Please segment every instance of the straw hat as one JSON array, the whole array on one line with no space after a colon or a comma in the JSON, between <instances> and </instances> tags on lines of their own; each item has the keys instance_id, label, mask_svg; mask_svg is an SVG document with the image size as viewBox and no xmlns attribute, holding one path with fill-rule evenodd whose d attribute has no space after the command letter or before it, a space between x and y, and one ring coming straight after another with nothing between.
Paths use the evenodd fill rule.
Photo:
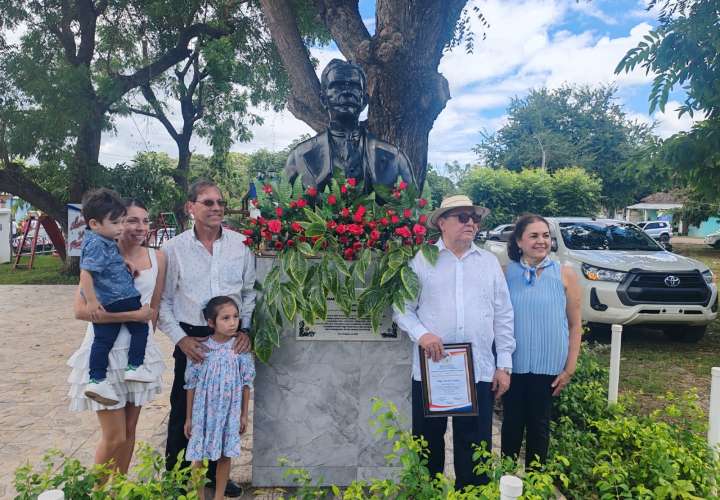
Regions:
<instances>
[{"instance_id":1,"label":"straw hat","mask_svg":"<svg viewBox=\"0 0 720 500\"><path fill-rule=\"evenodd\" d=\"M467 207L474 208L475 213L483 218L491 212L488 208L474 205L471 199L465 195L454 195L443 199L439 208L432 212L429 221L430 225L437 228L437 220L445 213L453 209L458 208Z\"/></svg>"}]
</instances>

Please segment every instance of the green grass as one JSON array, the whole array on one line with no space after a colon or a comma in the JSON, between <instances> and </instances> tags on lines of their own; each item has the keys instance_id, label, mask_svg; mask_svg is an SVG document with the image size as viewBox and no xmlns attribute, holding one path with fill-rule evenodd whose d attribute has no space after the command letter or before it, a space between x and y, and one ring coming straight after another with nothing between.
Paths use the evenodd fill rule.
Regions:
<instances>
[{"instance_id":1,"label":"green grass","mask_svg":"<svg viewBox=\"0 0 720 500\"><path fill-rule=\"evenodd\" d=\"M47 255L38 255L35 259L33 269L12 269L12 263L0 264L0 285L37 285L78 284L78 278L74 276L68 276L62 272L63 266L63 262L59 257ZM26 263L29 259L24 257L21 263Z\"/></svg>"},{"instance_id":2,"label":"green grass","mask_svg":"<svg viewBox=\"0 0 720 500\"><path fill-rule=\"evenodd\" d=\"M680 394L693 388L697 390L702 404L707 410L712 366L720 366L720 318L710 325L704 338L696 344L689 344L670 342L660 331L641 328L629 328L624 330L623 335L620 374L620 393L632 393L642 408L649 411L664 404L659 398L669 392ZM673 245L676 253L700 260L710 267L716 276L720 275L720 251L703 245ZM609 348L604 358L609 364Z\"/></svg>"}]
</instances>

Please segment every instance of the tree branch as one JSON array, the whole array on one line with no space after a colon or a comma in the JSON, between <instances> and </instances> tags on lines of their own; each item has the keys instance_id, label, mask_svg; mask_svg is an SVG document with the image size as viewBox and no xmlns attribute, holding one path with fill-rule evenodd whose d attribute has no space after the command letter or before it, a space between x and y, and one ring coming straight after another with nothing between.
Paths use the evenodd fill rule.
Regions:
<instances>
[{"instance_id":1,"label":"tree branch","mask_svg":"<svg viewBox=\"0 0 720 500\"><path fill-rule=\"evenodd\" d=\"M89 66L94 55L96 42L96 32L97 14L92 0L83 0L79 2L77 9L78 15L78 21L80 25L80 44L77 55L78 63Z\"/></svg>"},{"instance_id":2,"label":"tree branch","mask_svg":"<svg viewBox=\"0 0 720 500\"><path fill-rule=\"evenodd\" d=\"M371 37L361 17L358 6L358 0L317 0L318 13L323 22L330 32L338 47L346 58L355 62L367 62Z\"/></svg>"},{"instance_id":3,"label":"tree branch","mask_svg":"<svg viewBox=\"0 0 720 500\"><path fill-rule=\"evenodd\" d=\"M320 84L299 31L294 13L289 2L272 0L260 0L262 10L273 39L291 83L291 94L288 99L288 109L298 118L306 123L318 133L327 126L328 117L320 101Z\"/></svg>"},{"instance_id":4,"label":"tree branch","mask_svg":"<svg viewBox=\"0 0 720 500\"><path fill-rule=\"evenodd\" d=\"M114 78L115 86L113 95L106 98L103 106L105 111L116 99L116 95L123 95L133 88L147 84L173 66L189 56L191 52L188 48L189 42L194 38L201 35L207 35L214 39L230 34L230 30L216 28L204 23L198 23L190 26L180 33L176 45L150 64L139 69L130 75L118 75Z\"/></svg>"},{"instance_id":5,"label":"tree branch","mask_svg":"<svg viewBox=\"0 0 720 500\"><path fill-rule=\"evenodd\" d=\"M62 46L66 58L71 64L76 65L78 61L77 56L77 49L71 27L71 12L68 0L63 0L61 7L61 17L59 27L53 24L47 26L48 30L55 35Z\"/></svg>"},{"instance_id":6,"label":"tree branch","mask_svg":"<svg viewBox=\"0 0 720 500\"><path fill-rule=\"evenodd\" d=\"M0 190L20 197L34 206L49 214L65 227L67 224L65 205L49 191L38 185L19 163L14 162L5 163L0 170Z\"/></svg>"},{"instance_id":7,"label":"tree branch","mask_svg":"<svg viewBox=\"0 0 720 500\"><path fill-rule=\"evenodd\" d=\"M145 100L149 103L155 112L155 118L161 122L176 143L179 139L179 135L172 124L167 117L163 109L161 104L158 100L149 84L147 84L140 87Z\"/></svg>"}]
</instances>

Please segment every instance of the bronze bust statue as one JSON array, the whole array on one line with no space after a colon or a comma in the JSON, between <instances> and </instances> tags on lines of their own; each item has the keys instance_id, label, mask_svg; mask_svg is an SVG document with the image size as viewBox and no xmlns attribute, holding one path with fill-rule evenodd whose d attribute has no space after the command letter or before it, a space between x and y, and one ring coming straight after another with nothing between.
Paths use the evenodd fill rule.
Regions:
<instances>
[{"instance_id":1,"label":"bronze bust statue","mask_svg":"<svg viewBox=\"0 0 720 500\"><path fill-rule=\"evenodd\" d=\"M399 177L409 184L416 185L410 163L406 155L395 146L379 139L368 132L364 124L359 122L359 117L368 100L366 76L361 67L355 64L333 58L324 69L321 76L321 101L327 110L330 120L328 128L323 132L297 145L290 153L284 170L292 183L299 175L305 188L312 186L322 190L331 181L334 169L340 170L348 178L354 178L363 182L364 190L368 193L372 191L374 185L394 186Z\"/></svg>"}]
</instances>

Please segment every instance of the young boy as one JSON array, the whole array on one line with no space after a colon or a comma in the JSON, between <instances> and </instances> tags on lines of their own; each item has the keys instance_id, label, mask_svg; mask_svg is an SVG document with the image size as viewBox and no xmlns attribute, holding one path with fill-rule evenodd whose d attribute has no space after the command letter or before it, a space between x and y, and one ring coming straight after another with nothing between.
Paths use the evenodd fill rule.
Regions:
<instances>
[{"instance_id":1,"label":"young boy","mask_svg":"<svg viewBox=\"0 0 720 500\"><path fill-rule=\"evenodd\" d=\"M91 319L96 320L99 312L105 311L110 313L135 311L141 308L140 294L133 285L133 272L121 255L115 240L121 235L126 208L120 196L113 190L101 188L88 191L83 198L82 212L87 225L81 249L80 269L80 285ZM89 358L89 373L90 381L85 388L85 396L109 407L118 403L118 397L111 385L106 379L110 352L123 323L93 323L94 337ZM139 322L125 322L131 338L128 354L128 365L124 377L124 381L151 382L153 378L147 367L143 364L148 333L148 324Z\"/></svg>"}]
</instances>

